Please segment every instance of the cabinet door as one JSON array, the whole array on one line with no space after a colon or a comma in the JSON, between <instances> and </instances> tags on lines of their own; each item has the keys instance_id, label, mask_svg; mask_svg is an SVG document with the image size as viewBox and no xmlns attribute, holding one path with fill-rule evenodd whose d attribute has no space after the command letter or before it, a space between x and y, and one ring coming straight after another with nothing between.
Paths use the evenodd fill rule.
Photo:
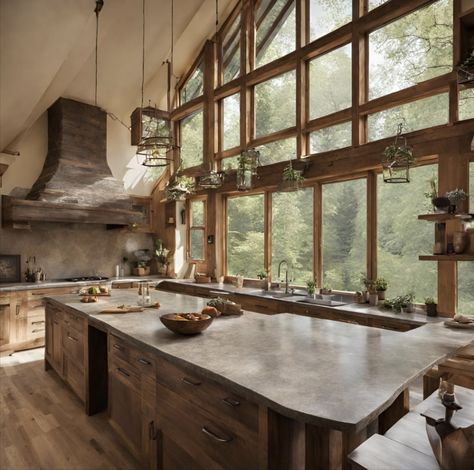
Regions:
<instances>
[{"instance_id":1,"label":"cabinet door","mask_svg":"<svg viewBox=\"0 0 474 470\"><path fill-rule=\"evenodd\" d=\"M52 320L52 336L51 340L52 344L52 358L53 364L57 372L62 376L63 370L63 362L62 339L62 326L59 318L56 314Z\"/></svg>"},{"instance_id":2,"label":"cabinet door","mask_svg":"<svg viewBox=\"0 0 474 470\"><path fill-rule=\"evenodd\" d=\"M0 304L0 347L8 345L10 341L10 304Z\"/></svg>"},{"instance_id":3,"label":"cabinet door","mask_svg":"<svg viewBox=\"0 0 474 470\"><path fill-rule=\"evenodd\" d=\"M131 385L130 378L133 374L124 367L115 367L109 371L109 413L111 421L119 428L120 432L133 447L137 455L141 454L142 440L142 425L141 398L139 393L136 388Z\"/></svg>"}]
</instances>

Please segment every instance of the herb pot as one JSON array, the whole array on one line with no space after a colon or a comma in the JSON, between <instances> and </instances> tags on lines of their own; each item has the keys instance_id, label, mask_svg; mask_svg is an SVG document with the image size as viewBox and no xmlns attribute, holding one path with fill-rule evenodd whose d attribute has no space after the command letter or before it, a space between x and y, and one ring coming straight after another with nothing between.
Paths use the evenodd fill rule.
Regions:
<instances>
[{"instance_id":1,"label":"herb pot","mask_svg":"<svg viewBox=\"0 0 474 470\"><path fill-rule=\"evenodd\" d=\"M377 291L378 299L381 300L385 300L385 291Z\"/></svg>"},{"instance_id":2,"label":"herb pot","mask_svg":"<svg viewBox=\"0 0 474 470\"><path fill-rule=\"evenodd\" d=\"M437 315L437 304L426 304L426 308L427 316L434 317L438 316Z\"/></svg>"},{"instance_id":3,"label":"herb pot","mask_svg":"<svg viewBox=\"0 0 474 470\"><path fill-rule=\"evenodd\" d=\"M377 306L378 304L378 294L376 293L369 293L369 305L373 306Z\"/></svg>"},{"instance_id":4,"label":"herb pot","mask_svg":"<svg viewBox=\"0 0 474 470\"><path fill-rule=\"evenodd\" d=\"M411 302L407 304L406 311L408 313L414 313L415 309L414 303Z\"/></svg>"},{"instance_id":5,"label":"herb pot","mask_svg":"<svg viewBox=\"0 0 474 470\"><path fill-rule=\"evenodd\" d=\"M432 199L432 203L436 209L437 210L443 212L447 212L450 206L450 202L448 198L446 197L437 197Z\"/></svg>"}]
</instances>

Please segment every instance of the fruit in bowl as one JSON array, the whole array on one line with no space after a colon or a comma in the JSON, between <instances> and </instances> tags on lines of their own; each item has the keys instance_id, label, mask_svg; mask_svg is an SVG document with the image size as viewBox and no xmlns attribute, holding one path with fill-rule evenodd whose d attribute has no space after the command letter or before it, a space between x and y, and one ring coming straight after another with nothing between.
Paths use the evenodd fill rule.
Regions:
<instances>
[{"instance_id":1,"label":"fruit in bowl","mask_svg":"<svg viewBox=\"0 0 474 470\"><path fill-rule=\"evenodd\" d=\"M96 296L92 295L87 295L83 297L82 296L81 302L86 303L91 303L98 302L98 298Z\"/></svg>"},{"instance_id":2,"label":"fruit in bowl","mask_svg":"<svg viewBox=\"0 0 474 470\"><path fill-rule=\"evenodd\" d=\"M165 314L160 316L161 321L165 327L178 334L189 335L197 334L203 331L209 327L213 320L213 317L204 313L172 313L170 314Z\"/></svg>"}]
</instances>

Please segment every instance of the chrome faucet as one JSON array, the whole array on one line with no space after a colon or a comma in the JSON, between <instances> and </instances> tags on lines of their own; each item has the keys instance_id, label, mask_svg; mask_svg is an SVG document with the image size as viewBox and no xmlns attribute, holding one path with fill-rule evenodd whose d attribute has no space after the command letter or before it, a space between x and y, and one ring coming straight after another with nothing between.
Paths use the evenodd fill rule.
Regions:
<instances>
[{"instance_id":1,"label":"chrome faucet","mask_svg":"<svg viewBox=\"0 0 474 470\"><path fill-rule=\"evenodd\" d=\"M288 294L289 292L289 279L288 275L289 269L289 265L287 261L285 260L283 260L279 263L278 268L278 275L279 281L281 278L281 270L282 264L286 264L285 279L285 294Z\"/></svg>"}]
</instances>

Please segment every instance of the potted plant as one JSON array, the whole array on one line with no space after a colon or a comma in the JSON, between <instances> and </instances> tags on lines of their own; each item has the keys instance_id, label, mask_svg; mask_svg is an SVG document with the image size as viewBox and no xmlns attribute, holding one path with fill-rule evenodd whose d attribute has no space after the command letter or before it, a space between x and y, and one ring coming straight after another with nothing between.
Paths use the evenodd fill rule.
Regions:
<instances>
[{"instance_id":1,"label":"potted plant","mask_svg":"<svg viewBox=\"0 0 474 470\"><path fill-rule=\"evenodd\" d=\"M414 301L415 297L415 292L411 291L409 293L404 296L404 298L406 306L406 312L409 313L414 313L415 309Z\"/></svg>"},{"instance_id":2,"label":"potted plant","mask_svg":"<svg viewBox=\"0 0 474 470\"><path fill-rule=\"evenodd\" d=\"M365 273L361 273L360 276L360 283L363 285L364 289L362 292L362 295L365 300L365 302L368 302L369 290L369 285L370 287L372 281L369 279Z\"/></svg>"},{"instance_id":3,"label":"potted plant","mask_svg":"<svg viewBox=\"0 0 474 470\"><path fill-rule=\"evenodd\" d=\"M137 259L135 263L135 267L133 269L133 274L136 276L148 276L150 273L150 261L152 260L152 256L149 249L142 249L134 252L134 254Z\"/></svg>"},{"instance_id":4,"label":"potted plant","mask_svg":"<svg viewBox=\"0 0 474 470\"><path fill-rule=\"evenodd\" d=\"M424 193L425 197L429 199L434 207L435 211L440 212L447 212L449 208L450 202L448 198L442 196L438 198L437 185L437 178L434 176L429 179L430 190Z\"/></svg>"},{"instance_id":5,"label":"potted plant","mask_svg":"<svg viewBox=\"0 0 474 470\"><path fill-rule=\"evenodd\" d=\"M168 185L165 189L165 195L168 200L177 200L175 201L183 200L189 195L193 193L195 188L195 183L194 178L184 176L180 176L173 182L170 181Z\"/></svg>"},{"instance_id":6,"label":"potted plant","mask_svg":"<svg viewBox=\"0 0 474 470\"><path fill-rule=\"evenodd\" d=\"M322 287L319 292L322 299L325 300L331 300L333 296L332 295L332 289L329 287Z\"/></svg>"},{"instance_id":7,"label":"potted plant","mask_svg":"<svg viewBox=\"0 0 474 470\"><path fill-rule=\"evenodd\" d=\"M238 164L236 177L237 189L240 191L246 191L252 189L253 180L253 176L257 174L257 168L259 165L259 159L260 155L259 151L253 149L249 149L242 152L238 158Z\"/></svg>"},{"instance_id":8,"label":"potted plant","mask_svg":"<svg viewBox=\"0 0 474 470\"><path fill-rule=\"evenodd\" d=\"M424 299L426 300L425 301L427 316L434 317L438 316L437 315L437 304L433 298L432 297L428 297Z\"/></svg>"},{"instance_id":9,"label":"potted plant","mask_svg":"<svg viewBox=\"0 0 474 470\"><path fill-rule=\"evenodd\" d=\"M368 285L369 299L369 305L373 306L377 306L379 298L378 300L377 286L376 281L369 281Z\"/></svg>"},{"instance_id":10,"label":"potted plant","mask_svg":"<svg viewBox=\"0 0 474 470\"><path fill-rule=\"evenodd\" d=\"M303 170L294 170L293 165L291 159L289 163L284 169L282 175L282 182L279 188L282 191L290 191L299 190L303 181L304 181Z\"/></svg>"},{"instance_id":11,"label":"potted plant","mask_svg":"<svg viewBox=\"0 0 474 470\"><path fill-rule=\"evenodd\" d=\"M385 300L385 293L388 287L388 283L385 278L379 277L381 278L377 278L375 282L375 286L379 301L380 300Z\"/></svg>"},{"instance_id":12,"label":"potted plant","mask_svg":"<svg viewBox=\"0 0 474 470\"><path fill-rule=\"evenodd\" d=\"M261 288L265 290L268 290L268 283L267 276L268 278L266 271L262 270L257 273L257 278L259 279Z\"/></svg>"},{"instance_id":13,"label":"potted plant","mask_svg":"<svg viewBox=\"0 0 474 470\"><path fill-rule=\"evenodd\" d=\"M406 138L402 136L403 125L400 123L398 126L397 135L393 144L389 145L384 149L382 161L383 173L384 182L393 183L400 183L409 182L409 166L414 163L415 159L412 149L407 143Z\"/></svg>"},{"instance_id":14,"label":"potted plant","mask_svg":"<svg viewBox=\"0 0 474 470\"><path fill-rule=\"evenodd\" d=\"M306 282L307 292L309 297L315 298L316 284L316 279L311 279Z\"/></svg>"},{"instance_id":15,"label":"potted plant","mask_svg":"<svg viewBox=\"0 0 474 470\"><path fill-rule=\"evenodd\" d=\"M165 275L167 274L169 262L168 261L169 250L165 248L161 239L156 239L155 244L156 247L155 252L158 264L158 270L159 274Z\"/></svg>"},{"instance_id":16,"label":"potted plant","mask_svg":"<svg viewBox=\"0 0 474 470\"><path fill-rule=\"evenodd\" d=\"M466 199L468 195L467 194L463 189L461 189L457 188L453 190L446 193L446 197L449 199L450 203L449 212L454 214L455 212L456 214L457 205L462 201Z\"/></svg>"}]
</instances>

